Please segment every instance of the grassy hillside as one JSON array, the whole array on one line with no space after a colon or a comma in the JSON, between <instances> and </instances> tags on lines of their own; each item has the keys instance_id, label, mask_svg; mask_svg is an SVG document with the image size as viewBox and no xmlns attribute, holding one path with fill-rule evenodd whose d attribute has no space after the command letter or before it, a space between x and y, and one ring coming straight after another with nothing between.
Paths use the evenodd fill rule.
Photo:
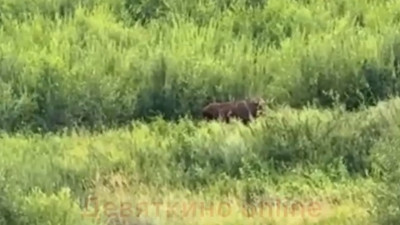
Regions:
<instances>
[{"instance_id":1,"label":"grassy hillside","mask_svg":"<svg viewBox=\"0 0 400 225\"><path fill-rule=\"evenodd\" d=\"M133 119L147 118L161 113L167 119L175 119L186 114L196 117L201 106L212 98L224 99L257 95L296 107L312 103L327 107L338 101L345 104L349 110L357 108L361 102L368 105L398 92L399 31L400 5L399 1L350 1L238 0L210 1L144 0L140 1L126 0L69 0L1 0L0 5L1 18L0 27L0 74L1 80L0 127L9 130L24 128L51 130L76 124L95 126L125 123Z\"/></svg>"},{"instance_id":2,"label":"grassy hillside","mask_svg":"<svg viewBox=\"0 0 400 225\"><path fill-rule=\"evenodd\" d=\"M387 211L391 207L397 210L399 198L393 195L394 186L399 185L397 161L400 120L395 116L400 110L400 98L384 104L355 114L338 111L325 111L310 109L298 111L287 108L280 108L248 127L241 124L196 123L185 119L172 123L160 120L149 123L135 122L125 129L109 130L96 134L90 134L83 129L67 134L41 136L37 135L2 135L0 142L2 149L0 161L1 187L0 223L9 225L20 224L114 224L108 221L120 216L127 221L140 219L149 221L153 224L306 224L313 221L317 224L390 224L387 219L397 222L400 214ZM95 198L99 205L97 221L88 215L95 211L94 201L87 203L90 198ZM278 200L280 205L261 207L260 203L271 204ZM244 209L252 206L257 208L254 215ZM300 211L290 211L297 203L297 209L305 209L303 216ZM306 210L310 203L314 203L315 211Z\"/></svg>"},{"instance_id":3,"label":"grassy hillside","mask_svg":"<svg viewBox=\"0 0 400 225\"><path fill-rule=\"evenodd\" d=\"M400 195L395 192L400 184L400 173L398 166L400 139L399 124L400 98L390 98L400 90L400 2L385 0L235 0L14 0L0 0L0 221L0 225L147 224L238 224L366 224L397 224L400 218ZM209 100L261 96L273 102L266 115L248 127L238 123L227 124L198 122L199 109ZM100 211L92 218L94 209L85 206L90 198L97 200ZM38 134L39 130L60 132ZM93 133L92 127L98 127L100 132ZM61 130L76 125L80 128ZM145 120L158 115L153 121Z\"/></svg>"}]
</instances>

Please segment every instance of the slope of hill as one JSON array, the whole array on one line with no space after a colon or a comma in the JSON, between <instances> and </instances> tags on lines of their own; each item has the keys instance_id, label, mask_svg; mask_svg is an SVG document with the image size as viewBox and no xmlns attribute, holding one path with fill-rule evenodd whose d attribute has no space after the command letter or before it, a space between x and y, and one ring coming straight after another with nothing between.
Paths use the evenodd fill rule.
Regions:
<instances>
[{"instance_id":1,"label":"slope of hill","mask_svg":"<svg viewBox=\"0 0 400 225\"><path fill-rule=\"evenodd\" d=\"M400 181L398 163L400 99L391 97L398 94L400 44L400 2L385 0L268 0L185 0L1 0L0 8L0 127L2 131L0 141L0 224L12 225L141 224L286 224L397 224L400 218L400 197L396 192ZM196 120L200 108L211 99L241 98L259 95L276 103L266 114L248 127L239 123L223 124ZM142 120L161 115L153 121ZM62 130L76 126L80 128Z\"/></svg>"},{"instance_id":2,"label":"slope of hill","mask_svg":"<svg viewBox=\"0 0 400 225\"><path fill-rule=\"evenodd\" d=\"M227 99L231 97L262 96L297 108L312 103L322 106L331 106L338 102L346 105L347 109L355 109L362 105L373 105L377 100L384 99L398 92L399 32L399 3L395 1L354 1L236 0L213 1L127 0L76 0L72 1L58 0L23 0L19 1L3 0L0 4L1 17L0 42L0 74L1 78L0 127L9 130L24 128L51 130L76 124L91 126L123 124L133 119L146 118L161 114L166 119L175 119L187 114L197 117L200 107L211 99Z\"/></svg>"}]
</instances>

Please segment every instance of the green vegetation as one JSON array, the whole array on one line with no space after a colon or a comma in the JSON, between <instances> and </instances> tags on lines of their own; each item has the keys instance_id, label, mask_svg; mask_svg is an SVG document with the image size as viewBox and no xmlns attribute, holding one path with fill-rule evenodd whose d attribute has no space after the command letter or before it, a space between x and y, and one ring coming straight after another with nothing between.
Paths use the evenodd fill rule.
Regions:
<instances>
[{"instance_id":1,"label":"green vegetation","mask_svg":"<svg viewBox=\"0 0 400 225\"><path fill-rule=\"evenodd\" d=\"M239 123L223 124L202 122L197 124L187 119L174 123L158 120L150 123L136 122L123 129L109 130L94 135L82 129L57 135L3 135L1 140L2 152L0 171L2 181L2 206L1 213L4 224L85 224L91 221L89 217L79 217L84 211L84 201L94 195L104 207L105 202L138 204L162 201L164 209L172 202L177 202L178 206L191 203L197 204L198 211L202 202L215 203L217 208L221 202L229 200L232 208L228 216L214 207L214 216L196 213L198 220L177 211L172 219L164 215L165 211L157 214L144 213L144 220L167 220L167 224L218 224L241 224L252 222L233 208L275 199L283 201L300 201L303 205L315 200L321 207L318 215L310 218L320 224L341 224L350 219L353 224L365 223L370 224L381 218L389 218L388 206L397 206L391 194L396 181L397 167L392 151L399 147L398 141L400 120L395 116L400 110L400 98L355 114L341 111L309 109L297 111L289 108L279 108L247 127ZM283 216L284 210L280 209L281 215L257 216L253 218L264 223L275 220L275 224L287 224L287 220L297 223L304 222L301 217ZM134 207L124 219L136 219ZM112 219L108 208L108 217L100 212L103 217Z\"/></svg>"},{"instance_id":2,"label":"green vegetation","mask_svg":"<svg viewBox=\"0 0 400 225\"><path fill-rule=\"evenodd\" d=\"M397 165L399 153L400 99L394 98L400 90L400 2L385 0L224 0L218 1L198 0L0 0L0 147L0 224L13 225L38 224L64 225L89 224L118 224L110 210L99 209L98 220L92 220L85 214L85 202L92 194L104 208L107 202L132 204L132 211L127 212L127 205L121 206L126 224L146 224L138 219L136 207L145 201L154 211L156 202L163 201L160 213L142 211L141 218L154 224L345 224L397 224L400 218L400 195L394 193L400 183L400 171ZM201 107L212 99L223 100L259 96L273 101L266 115L248 127L239 123L225 124L197 121ZM246 217L244 207L278 199L286 206L296 200L304 204L314 201L319 205L318 215L305 214L309 220L291 215L283 216L285 210L275 205L276 212L280 214ZM202 202L215 203L214 208L196 212L196 219L184 212L177 212L170 218L166 210L170 202L177 202L177 209L192 203L198 208ZM221 212L218 207L226 200L231 211Z\"/></svg>"},{"instance_id":3,"label":"green vegetation","mask_svg":"<svg viewBox=\"0 0 400 225\"><path fill-rule=\"evenodd\" d=\"M186 114L196 117L201 106L210 98L222 99L258 95L297 107L312 103L327 106L333 105L337 100L351 109L362 103L369 105L398 92L399 35L400 5L397 1L296 1L292 0L248 1L175 1L148 0L139 4L134 1L105 1L25 0L21 1L3 0L0 5L1 15L0 45L1 109L0 126L8 130L23 128L53 130L66 126L80 125L95 126L122 124L134 119L147 118L161 113L165 119L175 119Z\"/></svg>"}]
</instances>

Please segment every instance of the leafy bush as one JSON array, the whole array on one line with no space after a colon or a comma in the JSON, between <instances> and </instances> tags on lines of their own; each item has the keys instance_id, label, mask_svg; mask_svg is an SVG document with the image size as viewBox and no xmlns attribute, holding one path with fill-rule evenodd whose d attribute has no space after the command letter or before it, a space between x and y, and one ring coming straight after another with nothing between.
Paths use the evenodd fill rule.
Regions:
<instances>
[{"instance_id":1,"label":"leafy bush","mask_svg":"<svg viewBox=\"0 0 400 225\"><path fill-rule=\"evenodd\" d=\"M356 109L363 105L371 105L398 93L398 63L399 59L398 2L338 1L325 2L315 1L223 1L218 3L211 1L95 1L72 1L52 0L23 2L1 1L2 16L0 34L0 71L2 94L0 127L9 131L27 128L31 129L56 130L66 126L83 125L94 127L105 125L119 125L134 119L146 119L160 114L166 119L176 119L188 114L197 117L202 106L211 99L226 100L232 97L241 98L257 95L296 107L314 103L320 106L333 106L338 101L350 109Z\"/></svg>"}]
</instances>

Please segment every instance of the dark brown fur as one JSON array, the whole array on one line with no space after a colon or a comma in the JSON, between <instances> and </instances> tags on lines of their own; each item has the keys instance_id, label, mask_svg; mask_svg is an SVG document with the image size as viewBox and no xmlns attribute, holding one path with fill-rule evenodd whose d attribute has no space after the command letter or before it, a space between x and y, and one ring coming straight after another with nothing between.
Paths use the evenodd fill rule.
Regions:
<instances>
[{"instance_id":1,"label":"dark brown fur","mask_svg":"<svg viewBox=\"0 0 400 225\"><path fill-rule=\"evenodd\" d=\"M233 118L239 119L246 124L247 124L251 121L256 118L260 115L259 113L263 111L264 101L261 99L254 100L244 100L227 102L217 103L211 103L203 108L202 114L204 119L211 120L221 120L226 122L230 122L230 119Z\"/></svg>"}]
</instances>

